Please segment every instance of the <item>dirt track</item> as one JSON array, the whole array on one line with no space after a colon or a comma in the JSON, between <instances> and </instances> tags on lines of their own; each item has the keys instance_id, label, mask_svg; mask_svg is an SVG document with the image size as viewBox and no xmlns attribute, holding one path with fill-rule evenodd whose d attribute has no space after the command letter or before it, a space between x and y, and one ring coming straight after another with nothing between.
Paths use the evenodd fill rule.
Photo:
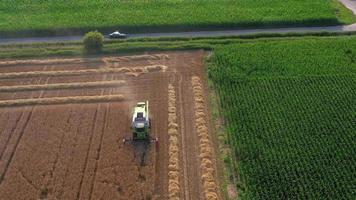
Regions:
<instances>
[{"instance_id":1,"label":"dirt track","mask_svg":"<svg viewBox=\"0 0 356 200\"><path fill-rule=\"evenodd\" d=\"M172 125L180 132L174 138L179 149L175 150L178 156L178 168L173 172L178 175L179 187L176 191L180 199L204 199L204 190L201 176L199 150L199 139L195 125L195 106L191 80L194 75L200 77L206 91L206 80L203 65L204 52L200 51L168 53L156 55L126 57L87 59L75 59L66 61L50 60L42 61L0 62L0 74L10 74L14 72L49 71L38 76L23 76L10 79L4 76L0 80L0 87L6 88L0 92L0 102L19 99L31 99L31 105L7 104L0 109L0 199L148 199L168 199L169 195L168 185L170 169L169 164L172 159L169 153L168 116L168 86L175 91L175 106L174 113L176 125ZM150 113L152 117L152 133L159 138L159 146L150 145L145 161L145 166L140 166L139 149L135 149L133 145L123 144L122 139L130 136L130 110L135 103L147 99L150 104ZM36 99L40 98L58 101L54 97L70 98L74 97L80 101L59 102L60 104L48 102L44 105ZM68 71L104 69L110 69L103 73L68 74ZM86 100L84 105L79 99L86 96L100 97L100 101ZM108 100L110 95L121 95L122 99ZM31 89L27 87L12 87L20 85L41 85ZM115 87L109 81L126 82ZM148 68L144 66L165 66L166 68ZM111 70L125 67L129 70ZM106 81L102 85L92 82ZM57 76L51 75L51 71L56 71ZM11 87L17 91L10 92ZM75 86L67 86L74 82ZM216 164L214 172L216 179ZM59 87L64 85L67 89Z\"/></svg>"}]
</instances>

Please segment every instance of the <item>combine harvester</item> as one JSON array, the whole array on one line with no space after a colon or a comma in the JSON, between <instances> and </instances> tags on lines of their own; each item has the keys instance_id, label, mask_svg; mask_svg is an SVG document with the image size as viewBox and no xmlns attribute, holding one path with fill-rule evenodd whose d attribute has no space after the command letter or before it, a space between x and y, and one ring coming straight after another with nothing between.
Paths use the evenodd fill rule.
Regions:
<instances>
[{"instance_id":1,"label":"combine harvester","mask_svg":"<svg viewBox=\"0 0 356 200\"><path fill-rule=\"evenodd\" d=\"M132 143L135 149L135 157L139 156L140 158L140 163L142 166L145 165L145 161L146 155L149 150L149 146L153 141L156 145L156 149L158 146L158 138L154 137L151 136L151 120L149 117L149 106L148 101L144 102L138 102L134 108L133 111L132 121L131 126L132 134L132 138L127 138L123 139L123 144Z\"/></svg>"}]
</instances>

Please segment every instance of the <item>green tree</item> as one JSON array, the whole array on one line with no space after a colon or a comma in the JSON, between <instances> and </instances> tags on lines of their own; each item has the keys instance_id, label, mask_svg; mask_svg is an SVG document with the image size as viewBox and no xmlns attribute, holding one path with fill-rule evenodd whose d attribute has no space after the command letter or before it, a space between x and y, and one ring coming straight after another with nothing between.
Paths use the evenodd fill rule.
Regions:
<instances>
[{"instance_id":1,"label":"green tree","mask_svg":"<svg viewBox=\"0 0 356 200\"><path fill-rule=\"evenodd\" d=\"M102 51L103 45L104 36L99 32L97 31L92 31L87 33L86 33L83 40L84 45L84 49L85 53L90 54L100 53Z\"/></svg>"}]
</instances>

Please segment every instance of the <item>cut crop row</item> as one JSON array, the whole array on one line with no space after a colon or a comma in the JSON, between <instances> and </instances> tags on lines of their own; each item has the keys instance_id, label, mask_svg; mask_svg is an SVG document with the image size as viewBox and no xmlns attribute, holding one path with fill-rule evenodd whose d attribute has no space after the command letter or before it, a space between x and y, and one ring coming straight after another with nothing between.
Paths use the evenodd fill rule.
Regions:
<instances>
[{"instance_id":1,"label":"cut crop row","mask_svg":"<svg viewBox=\"0 0 356 200\"><path fill-rule=\"evenodd\" d=\"M179 179L180 175L179 156L179 147L180 133L178 129L177 119L176 106L176 98L175 89L173 85L169 84L168 91L168 126L169 144L168 151L169 156L168 177L168 194L170 200L175 200L180 199L180 184Z\"/></svg>"},{"instance_id":2,"label":"cut crop row","mask_svg":"<svg viewBox=\"0 0 356 200\"><path fill-rule=\"evenodd\" d=\"M199 77L195 76L191 80L192 84L194 97L195 119L195 126L199 139L199 147L200 151L199 152L200 162L201 162L200 166L202 177L201 176L203 186L204 194L205 199L214 200L219 199L218 194L218 187L215 176L216 172L214 160L214 155L213 146L211 141L211 137L209 134L207 124L207 118L205 113L205 109L206 105L205 102L203 86Z\"/></svg>"},{"instance_id":3,"label":"cut crop row","mask_svg":"<svg viewBox=\"0 0 356 200\"><path fill-rule=\"evenodd\" d=\"M49 105L60 104L81 103L88 103L107 102L122 101L126 98L122 95L105 95L103 96L74 96L62 97L42 98L26 99L6 100L0 101L0 107L13 107L20 106L39 105Z\"/></svg>"},{"instance_id":4,"label":"cut crop row","mask_svg":"<svg viewBox=\"0 0 356 200\"><path fill-rule=\"evenodd\" d=\"M0 61L0 67L6 67L20 65L24 66L29 65L34 65L38 66L41 65L58 65L69 64L73 65L75 64L98 63L102 62L110 64L110 63L121 62L133 61L150 60L169 59L169 56L165 54L153 54L151 55L144 55L122 56L118 57L90 58L76 58L54 59L35 59L29 60L31 59L23 60L14 60Z\"/></svg>"},{"instance_id":5,"label":"cut crop row","mask_svg":"<svg viewBox=\"0 0 356 200\"><path fill-rule=\"evenodd\" d=\"M105 81L89 82L85 82L65 83L56 83L52 84L36 85L26 85L6 86L0 86L0 92L13 92L24 91L45 90L49 90L70 89L90 88L107 87L117 87L122 85L126 83L125 81L119 80L117 81Z\"/></svg>"},{"instance_id":6,"label":"cut crop row","mask_svg":"<svg viewBox=\"0 0 356 200\"><path fill-rule=\"evenodd\" d=\"M142 74L158 71L164 72L167 68L167 66L161 65L148 65L150 66L134 67L130 67L110 68L94 69L78 70L74 70L52 71L40 71L22 72L0 73L0 79L21 78L28 78L45 76L49 77L68 76L86 75L99 74L122 73L122 74L138 76Z\"/></svg>"}]
</instances>

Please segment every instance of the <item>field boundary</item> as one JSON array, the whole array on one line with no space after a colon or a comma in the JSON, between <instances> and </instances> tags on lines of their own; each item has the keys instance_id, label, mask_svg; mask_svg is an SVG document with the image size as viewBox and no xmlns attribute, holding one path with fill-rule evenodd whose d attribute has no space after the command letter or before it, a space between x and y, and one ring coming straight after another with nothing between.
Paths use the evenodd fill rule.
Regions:
<instances>
[{"instance_id":1,"label":"field boundary","mask_svg":"<svg viewBox=\"0 0 356 200\"><path fill-rule=\"evenodd\" d=\"M236 169L235 163L238 161L232 156L231 142L228 139L228 134L226 128L226 121L222 115L221 106L221 101L216 87L212 81L208 79L209 89L210 107L212 111L212 115L214 130L217 136L218 141L217 145L218 149L218 154L216 154L218 159L217 164L218 164L217 168L220 169L218 174L220 182L220 190L223 196L223 199L238 199L238 192L236 186L239 182L238 183L239 178L238 174L233 170Z\"/></svg>"}]
</instances>

